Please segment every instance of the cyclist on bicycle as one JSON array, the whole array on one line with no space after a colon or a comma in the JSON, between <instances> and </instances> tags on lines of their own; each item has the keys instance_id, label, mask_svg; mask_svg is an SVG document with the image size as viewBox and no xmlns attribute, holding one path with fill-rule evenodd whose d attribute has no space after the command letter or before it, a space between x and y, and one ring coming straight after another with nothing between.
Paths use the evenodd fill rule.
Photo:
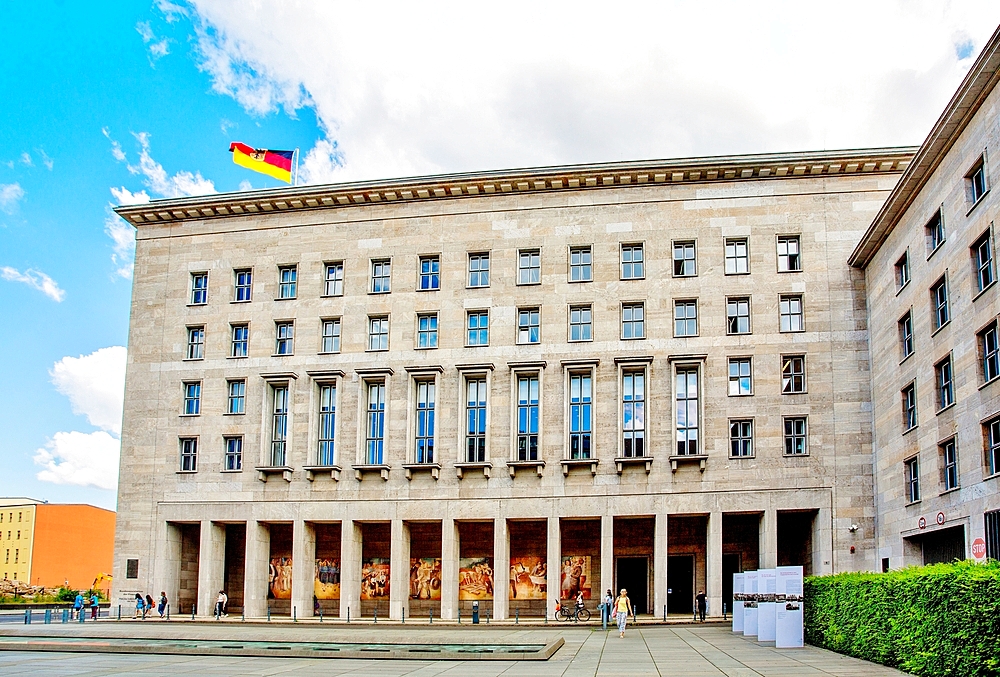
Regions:
<instances>
[{"instance_id":1,"label":"cyclist on bicycle","mask_svg":"<svg viewBox=\"0 0 1000 677\"><path fill-rule=\"evenodd\" d=\"M581 609L585 608L584 597L581 589L577 594L576 601L576 613L578 614Z\"/></svg>"}]
</instances>

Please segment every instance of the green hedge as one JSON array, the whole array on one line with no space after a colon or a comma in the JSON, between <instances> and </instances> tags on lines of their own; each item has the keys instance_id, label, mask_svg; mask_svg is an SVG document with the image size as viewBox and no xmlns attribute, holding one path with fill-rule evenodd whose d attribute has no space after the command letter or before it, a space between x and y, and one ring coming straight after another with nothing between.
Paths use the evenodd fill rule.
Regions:
<instances>
[{"instance_id":1,"label":"green hedge","mask_svg":"<svg viewBox=\"0 0 1000 677\"><path fill-rule=\"evenodd\" d=\"M1000 563L977 564L968 561L908 568L883 574L853 573L807 578L805 582L805 637L807 642L841 653L898 668L918 675L975 677L1000 675Z\"/></svg>"}]
</instances>

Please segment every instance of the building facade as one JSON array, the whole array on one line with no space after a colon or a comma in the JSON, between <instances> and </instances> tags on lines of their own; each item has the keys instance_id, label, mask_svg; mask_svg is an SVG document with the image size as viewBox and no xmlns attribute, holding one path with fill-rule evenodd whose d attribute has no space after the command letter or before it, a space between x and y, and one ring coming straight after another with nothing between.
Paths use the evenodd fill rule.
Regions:
<instances>
[{"instance_id":1,"label":"building facade","mask_svg":"<svg viewBox=\"0 0 1000 677\"><path fill-rule=\"evenodd\" d=\"M250 618L275 613L453 617L478 600L495 619L551 613L557 600L581 590L596 603L604 590L626 587L641 613L691 613L694 594L704 588L714 617L731 605L732 572L797 563L813 574L876 568L870 367L864 273L846 262L909 162L913 149L877 149L566 167L275 190L158 201L116 210L138 229L114 570L116 595L166 591L175 611L210 613L219 588Z\"/></svg>"},{"instance_id":2,"label":"building facade","mask_svg":"<svg viewBox=\"0 0 1000 677\"><path fill-rule=\"evenodd\" d=\"M28 498L0 498L0 553L2 564L3 579L23 585L54 587L64 586L76 589L90 589L101 575L109 575L112 569L115 523L115 512L83 504L52 504ZM107 584L100 587L109 592Z\"/></svg>"},{"instance_id":3,"label":"building facade","mask_svg":"<svg viewBox=\"0 0 1000 677\"><path fill-rule=\"evenodd\" d=\"M1000 371L997 319L1000 308L997 285L995 217L998 201L991 188L1000 151L997 117L1000 95L996 87L1000 65L1000 38L994 34L851 257L851 264L865 270L870 320L878 545L882 568L986 556L1000 558Z\"/></svg>"}]
</instances>

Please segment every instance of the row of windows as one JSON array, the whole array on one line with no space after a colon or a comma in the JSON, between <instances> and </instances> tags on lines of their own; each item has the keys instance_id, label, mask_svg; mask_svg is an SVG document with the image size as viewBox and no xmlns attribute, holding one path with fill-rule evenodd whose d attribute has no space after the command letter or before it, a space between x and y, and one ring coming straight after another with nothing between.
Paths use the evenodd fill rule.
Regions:
<instances>
[{"instance_id":1,"label":"row of windows","mask_svg":"<svg viewBox=\"0 0 1000 677\"><path fill-rule=\"evenodd\" d=\"M13 532L9 530L7 533L7 539L5 540L15 540L15 539L11 537ZM21 531L17 529L16 534L16 540L20 540L21 538ZM0 532L0 536L2 536L2 532Z\"/></svg>"},{"instance_id":2,"label":"row of windows","mask_svg":"<svg viewBox=\"0 0 1000 677\"><path fill-rule=\"evenodd\" d=\"M620 458L646 458L646 431L647 369L623 370L620 385ZM540 372L517 373L512 408L516 433L513 461L538 461L541 414ZM701 456L701 417L700 368L679 366L675 374L675 435L677 456ZM568 372L568 405L567 448L570 459L593 459L593 371ZM464 376L464 463L486 462L488 386L485 374ZM434 379L414 378L412 459L416 463L435 463L435 422L437 383ZM363 381L364 429L363 464L383 465L385 448L386 380L378 379ZM274 467L286 467L288 456L290 392L287 384L269 385L269 446L267 463ZM335 461L337 382L318 383L316 465L331 466ZM731 454L734 458L754 455L754 419L734 419L730 421ZM806 417L792 416L783 418L784 452L788 455L806 454ZM225 436L225 470L241 470L243 461L243 436ZM197 471L198 437L181 438L181 471ZM229 413L245 412L245 380L229 381ZM198 414L201 383L186 383L185 412ZM735 376L736 393L743 389L742 376ZM735 391L731 366L730 393ZM796 376L790 375L787 383L796 383ZM805 360L801 355L787 361ZM188 399L187 392L193 392L193 399Z\"/></svg>"},{"instance_id":3,"label":"row of windows","mask_svg":"<svg viewBox=\"0 0 1000 677\"><path fill-rule=\"evenodd\" d=\"M7 522L14 522L14 514L14 512L7 513ZM23 512L17 512L17 521L21 523L23 516ZM0 511L0 523L4 523L4 513Z\"/></svg>"},{"instance_id":4,"label":"row of windows","mask_svg":"<svg viewBox=\"0 0 1000 677\"><path fill-rule=\"evenodd\" d=\"M940 472L940 484L945 492L960 488L960 478L957 443L956 437L952 437L938 444L938 452ZM982 429L985 472L988 477L1000 474L1000 416L983 423ZM921 500L921 485L920 460L917 455L904 461L905 496L910 504Z\"/></svg>"},{"instance_id":5,"label":"row of windows","mask_svg":"<svg viewBox=\"0 0 1000 677\"><path fill-rule=\"evenodd\" d=\"M5 564L10 564L11 553L11 549L6 549ZM14 549L14 559L13 563L18 565L19 561L19 549ZM6 580L6 573L5 578Z\"/></svg>"},{"instance_id":6,"label":"row of windows","mask_svg":"<svg viewBox=\"0 0 1000 677\"><path fill-rule=\"evenodd\" d=\"M537 307L517 308L515 341L519 344L537 344L541 342L541 309ZM781 295L779 299L779 332L804 332L803 300L801 295ZM621 312L620 338L625 340L646 338L645 303L622 303ZM569 305L568 341L593 341L593 306L589 305ZM698 305L696 299L674 301L674 337L698 336ZM750 297L727 298L727 333L732 335L751 334ZM466 347L489 346L490 316L489 310L471 310L466 312ZM416 318L416 348L429 349L438 347L439 318L437 313L419 313ZM368 351L383 351L389 348L389 315L370 315L368 319ZM320 353L340 353L341 339L341 318L323 318L321 322ZM290 355L294 353L295 322L290 319L275 322L275 355ZM247 357L249 353L249 323L231 324L230 357ZM186 360L205 359L205 326L187 327Z\"/></svg>"},{"instance_id":7,"label":"row of windows","mask_svg":"<svg viewBox=\"0 0 1000 677\"><path fill-rule=\"evenodd\" d=\"M731 238L725 240L725 274L737 275L750 273L749 243L746 238ZM569 282L593 282L594 259L592 246L569 247ZM620 279L625 280L645 278L644 244L639 243L620 245ZM799 235L777 237L777 272L800 272L802 268ZM516 280L518 285L541 284L541 249L524 249L518 250ZM695 241L673 242L673 276L678 277L695 277L698 271ZM419 257L416 290L421 291L435 291L441 289L441 260L439 255ZM468 254L467 288L490 287L490 255L487 251ZM369 294L391 293L391 259L370 259ZM344 261L324 262L323 296L343 296ZM278 266L278 299L293 299L297 297L298 265ZM235 269L233 302L248 302L252 298L253 269ZM208 304L208 272L193 272L190 281L190 305Z\"/></svg>"}]
</instances>

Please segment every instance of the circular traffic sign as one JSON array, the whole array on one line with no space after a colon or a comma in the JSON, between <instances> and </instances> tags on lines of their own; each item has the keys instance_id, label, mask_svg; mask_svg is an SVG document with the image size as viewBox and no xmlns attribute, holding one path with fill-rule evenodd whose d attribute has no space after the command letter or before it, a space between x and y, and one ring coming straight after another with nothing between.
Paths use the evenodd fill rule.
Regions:
<instances>
[{"instance_id":1,"label":"circular traffic sign","mask_svg":"<svg viewBox=\"0 0 1000 677\"><path fill-rule=\"evenodd\" d=\"M939 525L943 525L945 522L945 516L943 512L938 512L936 516L936 523Z\"/></svg>"},{"instance_id":2,"label":"circular traffic sign","mask_svg":"<svg viewBox=\"0 0 1000 677\"><path fill-rule=\"evenodd\" d=\"M920 517L918 521L918 528L923 529L925 529L927 524L926 519L925 517Z\"/></svg>"}]
</instances>

